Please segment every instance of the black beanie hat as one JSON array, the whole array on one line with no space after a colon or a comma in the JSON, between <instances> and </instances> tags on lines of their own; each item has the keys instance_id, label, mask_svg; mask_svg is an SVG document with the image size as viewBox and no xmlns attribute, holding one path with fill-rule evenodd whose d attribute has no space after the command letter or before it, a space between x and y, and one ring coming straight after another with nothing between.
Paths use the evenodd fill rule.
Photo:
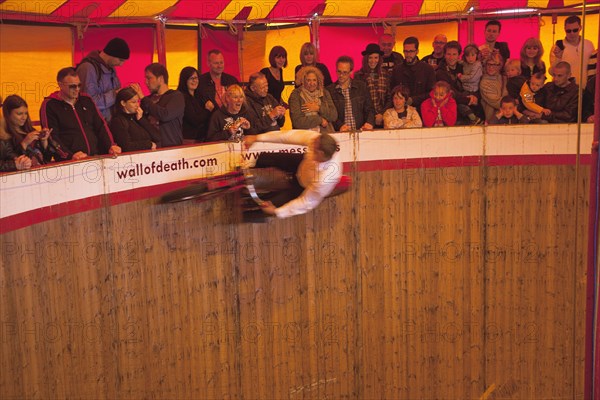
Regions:
<instances>
[{"instance_id":1,"label":"black beanie hat","mask_svg":"<svg viewBox=\"0 0 600 400\"><path fill-rule=\"evenodd\" d=\"M108 42L103 51L105 53L110 56L118 58L127 60L130 56L130 50L128 44L123 39L119 38L114 38Z\"/></svg>"}]
</instances>

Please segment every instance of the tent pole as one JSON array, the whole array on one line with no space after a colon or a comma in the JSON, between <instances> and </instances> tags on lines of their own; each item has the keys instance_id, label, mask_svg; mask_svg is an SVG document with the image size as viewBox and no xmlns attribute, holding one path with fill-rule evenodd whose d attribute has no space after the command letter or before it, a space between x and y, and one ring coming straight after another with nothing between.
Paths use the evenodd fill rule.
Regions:
<instances>
[{"instance_id":1,"label":"tent pole","mask_svg":"<svg viewBox=\"0 0 600 400\"><path fill-rule=\"evenodd\" d=\"M156 41L157 45L158 58L158 62L167 68L166 52L165 45L165 29L164 24L161 20L157 20L155 26Z\"/></svg>"},{"instance_id":2,"label":"tent pole","mask_svg":"<svg viewBox=\"0 0 600 400\"><path fill-rule=\"evenodd\" d=\"M202 56L202 24L198 22L197 27L197 69L201 74Z\"/></svg>"},{"instance_id":3,"label":"tent pole","mask_svg":"<svg viewBox=\"0 0 600 400\"><path fill-rule=\"evenodd\" d=\"M319 32L320 22L318 16L317 18L313 18L309 21L310 33L311 43L315 46L317 54L317 61L321 61L319 60L320 48L320 39Z\"/></svg>"},{"instance_id":4,"label":"tent pole","mask_svg":"<svg viewBox=\"0 0 600 400\"><path fill-rule=\"evenodd\" d=\"M596 78L595 86L594 121L594 132L591 151L589 209L587 260L586 318L585 361L585 374L584 399L600 399L600 378L597 373L600 369L600 350L598 324L600 317L600 307L598 307L598 279L599 273L598 262L599 218L598 214L600 211L598 194L600 189L600 169L599 150L600 128L600 80ZM600 67L600 57L596 63L597 72ZM598 37L600 41L600 31Z\"/></svg>"},{"instance_id":5,"label":"tent pole","mask_svg":"<svg viewBox=\"0 0 600 400\"><path fill-rule=\"evenodd\" d=\"M467 43L475 43L474 36L475 15L473 13L469 13L467 19Z\"/></svg>"}]
</instances>

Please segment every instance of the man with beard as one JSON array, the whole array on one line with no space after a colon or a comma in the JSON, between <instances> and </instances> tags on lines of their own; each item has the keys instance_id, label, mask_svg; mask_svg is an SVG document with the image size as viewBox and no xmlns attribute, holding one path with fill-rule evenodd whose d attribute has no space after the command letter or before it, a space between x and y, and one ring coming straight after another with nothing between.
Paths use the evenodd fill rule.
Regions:
<instances>
[{"instance_id":1,"label":"man with beard","mask_svg":"<svg viewBox=\"0 0 600 400\"><path fill-rule=\"evenodd\" d=\"M403 45L403 49L405 60L403 64L394 68L391 77L391 88L401 85L409 88L410 95L407 104L419 109L422 102L428 98L435 82L435 72L432 66L424 62L419 60L418 55L419 42L417 38L412 36L405 39Z\"/></svg>"},{"instance_id":2,"label":"man with beard","mask_svg":"<svg viewBox=\"0 0 600 400\"><path fill-rule=\"evenodd\" d=\"M183 144L183 135L182 130L183 118L185 107L185 100L182 93L176 90L169 89L168 84L168 71L161 63L152 63L145 68L146 85L152 94L148 97L144 97L140 85L135 83L131 85L141 100L141 107L148 116L151 122L160 129L161 140L160 147L168 147L177 146Z\"/></svg>"}]
</instances>

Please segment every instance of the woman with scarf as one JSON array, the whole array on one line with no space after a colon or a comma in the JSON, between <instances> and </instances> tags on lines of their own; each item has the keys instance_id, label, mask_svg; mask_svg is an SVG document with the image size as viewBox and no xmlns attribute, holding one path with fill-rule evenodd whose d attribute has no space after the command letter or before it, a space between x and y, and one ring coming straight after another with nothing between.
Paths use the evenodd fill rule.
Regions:
<instances>
[{"instance_id":1,"label":"woman with scarf","mask_svg":"<svg viewBox=\"0 0 600 400\"><path fill-rule=\"evenodd\" d=\"M356 72L354 78L363 81L367 84L373 105L375 109L375 128L383 128L383 114L386 109L386 105L389 101L390 80L386 70L382 67L383 53L378 44L372 43L367 45L366 50L361 53L363 55L362 68Z\"/></svg>"},{"instance_id":2,"label":"woman with scarf","mask_svg":"<svg viewBox=\"0 0 600 400\"><path fill-rule=\"evenodd\" d=\"M309 66L300 69L298 73L298 81L302 83L300 87L294 89L289 98L290 114L293 128L298 129L307 129L325 133L329 133L334 131L332 122L337 119L337 110L329 92L324 89L323 76L320 70L315 67Z\"/></svg>"}]
</instances>

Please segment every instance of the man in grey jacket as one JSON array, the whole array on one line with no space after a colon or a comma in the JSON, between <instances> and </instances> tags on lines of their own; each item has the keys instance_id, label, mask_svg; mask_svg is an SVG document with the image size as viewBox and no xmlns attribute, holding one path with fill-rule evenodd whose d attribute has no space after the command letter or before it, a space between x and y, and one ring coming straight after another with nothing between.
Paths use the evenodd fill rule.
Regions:
<instances>
[{"instance_id":1,"label":"man in grey jacket","mask_svg":"<svg viewBox=\"0 0 600 400\"><path fill-rule=\"evenodd\" d=\"M96 50L89 53L80 63L77 67L77 73L83 86L81 91L91 97L106 121L111 120L111 109L115 102L116 94L121 89L121 84L114 68L123 64L130 56L130 50L127 43L122 38L114 38L110 40L102 51Z\"/></svg>"}]
</instances>

